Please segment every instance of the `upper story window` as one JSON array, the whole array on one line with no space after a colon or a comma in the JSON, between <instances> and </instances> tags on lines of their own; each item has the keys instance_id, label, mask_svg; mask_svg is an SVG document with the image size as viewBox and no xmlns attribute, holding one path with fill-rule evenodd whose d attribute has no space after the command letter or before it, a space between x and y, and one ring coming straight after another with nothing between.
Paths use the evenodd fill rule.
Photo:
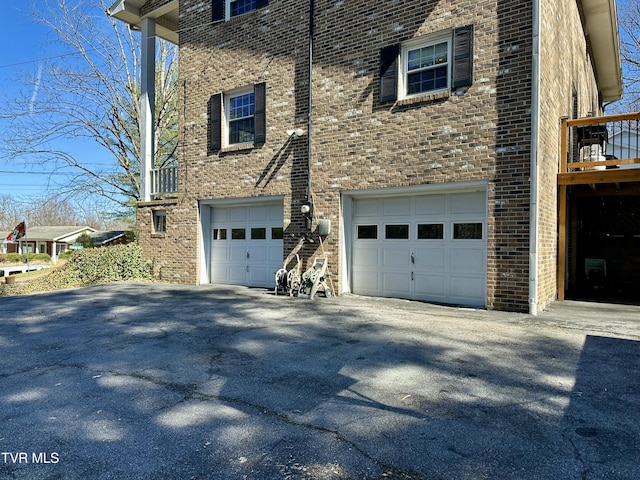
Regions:
<instances>
[{"instance_id":1,"label":"upper story window","mask_svg":"<svg viewBox=\"0 0 640 480\"><path fill-rule=\"evenodd\" d=\"M230 10L229 16L231 17L243 14L256 9L256 0L233 0L229 2Z\"/></svg>"},{"instance_id":2,"label":"upper story window","mask_svg":"<svg viewBox=\"0 0 640 480\"><path fill-rule=\"evenodd\" d=\"M254 93L252 89L249 93L243 93L231 96L229 95L225 98L227 118L228 145L232 145L242 143L253 143L255 135L255 123L254 121L255 107Z\"/></svg>"},{"instance_id":3,"label":"upper story window","mask_svg":"<svg viewBox=\"0 0 640 480\"><path fill-rule=\"evenodd\" d=\"M212 13L213 21L228 20L232 18L252 11L267 5L269 0L212 0Z\"/></svg>"},{"instance_id":4,"label":"upper story window","mask_svg":"<svg viewBox=\"0 0 640 480\"><path fill-rule=\"evenodd\" d=\"M265 143L266 139L266 83L263 82L250 87L212 95L209 101L209 151L217 151L227 148L251 148L255 145Z\"/></svg>"},{"instance_id":5,"label":"upper story window","mask_svg":"<svg viewBox=\"0 0 640 480\"><path fill-rule=\"evenodd\" d=\"M441 32L383 48L380 52L380 102L394 101L471 85L473 78L473 25Z\"/></svg>"},{"instance_id":6,"label":"upper story window","mask_svg":"<svg viewBox=\"0 0 640 480\"><path fill-rule=\"evenodd\" d=\"M405 46L402 51L402 86L401 91L404 97L422 93L431 92L449 88L450 68L450 38L446 38L442 41L437 41L415 46Z\"/></svg>"}]
</instances>

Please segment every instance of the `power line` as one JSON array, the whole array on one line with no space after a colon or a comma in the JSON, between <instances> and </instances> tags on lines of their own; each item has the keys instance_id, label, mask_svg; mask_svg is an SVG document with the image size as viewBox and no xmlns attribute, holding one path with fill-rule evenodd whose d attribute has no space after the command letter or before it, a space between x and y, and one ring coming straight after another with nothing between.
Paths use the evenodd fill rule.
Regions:
<instances>
[{"instance_id":1,"label":"power line","mask_svg":"<svg viewBox=\"0 0 640 480\"><path fill-rule=\"evenodd\" d=\"M50 176L55 175L69 175L72 173L50 172L43 172L23 171L1 170L0 169L0 173L5 174L26 175L46 175Z\"/></svg>"},{"instance_id":2,"label":"power line","mask_svg":"<svg viewBox=\"0 0 640 480\"><path fill-rule=\"evenodd\" d=\"M8 64L0 65L0 68L9 68L29 64L41 63L45 61L55 59L62 58L75 55L79 55L79 52L71 52L69 53L49 56L47 57L43 57L39 59L29 60ZM91 49L87 49L87 51L92 52L97 51L97 48L93 48Z\"/></svg>"}]
</instances>

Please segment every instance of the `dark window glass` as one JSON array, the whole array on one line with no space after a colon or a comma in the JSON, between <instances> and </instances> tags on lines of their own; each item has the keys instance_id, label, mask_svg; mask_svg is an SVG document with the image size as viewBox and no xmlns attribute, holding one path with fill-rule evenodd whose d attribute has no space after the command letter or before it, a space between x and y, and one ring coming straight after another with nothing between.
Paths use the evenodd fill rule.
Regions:
<instances>
[{"instance_id":1,"label":"dark window glass","mask_svg":"<svg viewBox=\"0 0 640 480\"><path fill-rule=\"evenodd\" d=\"M448 86L448 45L446 41L441 43L432 45L408 51L407 58L407 68L408 78L407 93L408 95L445 88Z\"/></svg>"},{"instance_id":2,"label":"dark window glass","mask_svg":"<svg viewBox=\"0 0 640 480\"><path fill-rule=\"evenodd\" d=\"M229 144L249 143L254 141L254 118L244 119L236 121L229 122L230 131L230 135Z\"/></svg>"},{"instance_id":3,"label":"dark window glass","mask_svg":"<svg viewBox=\"0 0 640 480\"><path fill-rule=\"evenodd\" d=\"M408 75L408 95L446 88L447 86L447 68L440 68Z\"/></svg>"},{"instance_id":4,"label":"dark window glass","mask_svg":"<svg viewBox=\"0 0 640 480\"><path fill-rule=\"evenodd\" d=\"M271 238L274 240L279 240L283 239L283 228L281 227L272 227L271 232Z\"/></svg>"},{"instance_id":5,"label":"dark window glass","mask_svg":"<svg viewBox=\"0 0 640 480\"><path fill-rule=\"evenodd\" d=\"M233 230L232 228L231 238L232 240L236 240L245 239L246 237L246 232L244 228L234 228Z\"/></svg>"},{"instance_id":6,"label":"dark window glass","mask_svg":"<svg viewBox=\"0 0 640 480\"><path fill-rule=\"evenodd\" d=\"M360 239L377 239L377 225L358 225L357 238Z\"/></svg>"},{"instance_id":7,"label":"dark window glass","mask_svg":"<svg viewBox=\"0 0 640 480\"><path fill-rule=\"evenodd\" d=\"M455 223L454 226L453 237L455 240L466 239L483 239L483 232L482 223Z\"/></svg>"},{"instance_id":8,"label":"dark window glass","mask_svg":"<svg viewBox=\"0 0 640 480\"><path fill-rule=\"evenodd\" d=\"M254 97L254 92L236 96L230 98L229 125L229 144L245 143L254 141L255 124L254 119L255 110Z\"/></svg>"},{"instance_id":9,"label":"dark window glass","mask_svg":"<svg viewBox=\"0 0 640 480\"><path fill-rule=\"evenodd\" d=\"M213 238L215 240L226 240L227 238L227 230L225 229L214 229L214 233Z\"/></svg>"},{"instance_id":10,"label":"dark window glass","mask_svg":"<svg viewBox=\"0 0 640 480\"><path fill-rule=\"evenodd\" d=\"M231 16L236 16L256 9L256 0L237 0L231 2Z\"/></svg>"},{"instance_id":11,"label":"dark window glass","mask_svg":"<svg viewBox=\"0 0 640 480\"><path fill-rule=\"evenodd\" d=\"M418 224L417 229L417 239L429 239L440 240L444 239L444 224Z\"/></svg>"},{"instance_id":12,"label":"dark window glass","mask_svg":"<svg viewBox=\"0 0 640 480\"><path fill-rule=\"evenodd\" d=\"M262 227L258 227L260 228L251 228L251 239L254 240L262 240L266 239L266 228Z\"/></svg>"},{"instance_id":13,"label":"dark window glass","mask_svg":"<svg viewBox=\"0 0 640 480\"><path fill-rule=\"evenodd\" d=\"M157 211L153 213L153 225L155 233L166 233L166 211Z\"/></svg>"},{"instance_id":14,"label":"dark window glass","mask_svg":"<svg viewBox=\"0 0 640 480\"><path fill-rule=\"evenodd\" d=\"M385 239L409 239L409 224L401 224L399 225L385 225Z\"/></svg>"}]
</instances>

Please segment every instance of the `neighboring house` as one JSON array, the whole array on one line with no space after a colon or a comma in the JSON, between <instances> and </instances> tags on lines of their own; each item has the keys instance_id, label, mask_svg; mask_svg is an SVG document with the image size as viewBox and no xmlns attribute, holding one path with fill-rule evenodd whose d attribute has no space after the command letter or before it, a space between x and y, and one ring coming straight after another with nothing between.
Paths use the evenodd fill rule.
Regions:
<instances>
[{"instance_id":1,"label":"neighboring house","mask_svg":"<svg viewBox=\"0 0 640 480\"><path fill-rule=\"evenodd\" d=\"M88 234L93 238L95 247L104 247L117 245L126 244L127 242L126 232L122 230L113 230L109 231L95 231Z\"/></svg>"},{"instance_id":2,"label":"neighboring house","mask_svg":"<svg viewBox=\"0 0 640 480\"><path fill-rule=\"evenodd\" d=\"M16 242L7 244L6 249L7 253L45 253L51 256L52 261L55 261L60 254L70 249L78 237L84 233L91 234L97 230L87 226L39 226L31 227L27 226L26 235Z\"/></svg>"},{"instance_id":3,"label":"neighboring house","mask_svg":"<svg viewBox=\"0 0 640 480\"><path fill-rule=\"evenodd\" d=\"M274 273L296 248L307 267L318 257L327 255L334 291L538 313L565 290L558 276L560 119L602 115L604 104L621 98L622 84L615 0L420 0L373 2L368 0L292 2L288 0L118 0L110 10L111 15L142 31L142 144L143 196L138 206L139 239L146 257L154 260L167 279L184 283L211 283L274 287ZM160 170L153 167L154 36L178 43L180 58L180 160L175 170ZM165 176L178 174L176 189L163 189Z\"/></svg>"},{"instance_id":4,"label":"neighboring house","mask_svg":"<svg viewBox=\"0 0 640 480\"><path fill-rule=\"evenodd\" d=\"M640 168L640 134L638 126L638 119L634 122L626 122L610 136L608 138L605 154L620 159L638 159L638 163L632 164L621 165L620 168Z\"/></svg>"}]
</instances>

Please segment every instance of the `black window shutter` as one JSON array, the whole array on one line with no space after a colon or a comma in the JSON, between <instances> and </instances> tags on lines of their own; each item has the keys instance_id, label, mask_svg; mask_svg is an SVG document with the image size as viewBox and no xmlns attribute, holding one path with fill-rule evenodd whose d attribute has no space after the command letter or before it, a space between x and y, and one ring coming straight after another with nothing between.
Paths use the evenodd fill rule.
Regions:
<instances>
[{"instance_id":1,"label":"black window shutter","mask_svg":"<svg viewBox=\"0 0 640 480\"><path fill-rule=\"evenodd\" d=\"M460 28L456 28L453 33L453 55L452 78L452 88L457 88L471 85L473 82L473 25L469 25Z\"/></svg>"},{"instance_id":2,"label":"black window shutter","mask_svg":"<svg viewBox=\"0 0 640 480\"><path fill-rule=\"evenodd\" d=\"M257 144L266 142L266 83L263 82L258 84L254 85L254 125L255 129L254 136L254 143Z\"/></svg>"},{"instance_id":3,"label":"black window shutter","mask_svg":"<svg viewBox=\"0 0 640 480\"><path fill-rule=\"evenodd\" d=\"M219 21L225 19L225 0L212 0L212 18L213 22Z\"/></svg>"},{"instance_id":4,"label":"black window shutter","mask_svg":"<svg viewBox=\"0 0 640 480\"><path fill-rule=\"evenodd\" d=\"M268 0L257 0L256 3L256 8L260 8L266 6L268 4Z\"/></svg>"},{"instance_id":5,"label":"black window shutter","mask_svg":"<svg viewBox=\"0 0 640 480\"><path fill-rule=\"evenodd\" d=\"M212 95L209 101L209 127L210 151L219 151L222 147L222 93L217 93L219 94Z\"/></svg>"},{"instance_id":6,"label":"black window shutter","mask_svg":"<svg viewBox=\"0 0 640 480\"><path fill-rule=\"evenodd\" d=\"M397 98L398 76L398 59L400 48L398 44L385 47L380 50L380 93L379 91L380 102L395 101Z\"/></svg>"}]
</instances>

